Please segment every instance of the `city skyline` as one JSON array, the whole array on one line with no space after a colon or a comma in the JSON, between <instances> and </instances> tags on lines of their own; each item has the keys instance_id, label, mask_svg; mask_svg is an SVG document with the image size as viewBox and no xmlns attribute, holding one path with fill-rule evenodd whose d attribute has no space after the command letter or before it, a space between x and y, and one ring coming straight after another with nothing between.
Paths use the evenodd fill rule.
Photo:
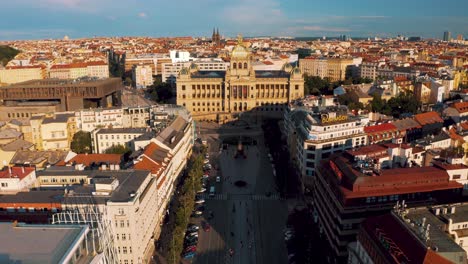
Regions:
<instances>
[{"instance_id":1,"label":"city skyline","mask_svg":"<svg viewBox=\"0 0 468 264\"><path fill-rule=\"evenodd\" d=\"M378 3L368 0L358 2L337 0L327 1L312 1L298 0L291 3L284 0L267 0L253 1L243 0L225 3L214 0L202 0L195 3L187 0L160 3L139 1L103 0L98 2L90 0L20 0L15 2L3 3L5 21L11 21L8 26L0 27L0 40L9 40L61 38L67 34L71 38L79 38L97 36L146 36L150 37L175 36L200 36L210 37L212 28L219 27L221 35L233 37L239 32L247 36L280 36L303 37L336 36L343 34L353 37L387 37L400 35L442 39L444 31L450 31L454 37L461 33L465 38L468 34L468 17L464 11L468 8L468 3L451 0L442 2L433 0L425 1L409 1L397 0L390 3Z\"/></svg>"}]
</instances>

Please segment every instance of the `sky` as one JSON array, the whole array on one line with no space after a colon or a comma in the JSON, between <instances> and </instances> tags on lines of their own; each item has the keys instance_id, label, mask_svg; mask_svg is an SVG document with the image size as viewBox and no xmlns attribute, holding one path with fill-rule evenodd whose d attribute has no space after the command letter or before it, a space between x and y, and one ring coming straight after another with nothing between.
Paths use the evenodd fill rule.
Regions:
<instances>
[{"instance_id":1,"label":"sky","mask_svg":"<svg viewBox=\"0 0 468 264\"><path fill-rule=\"evenodd\" d=\"M280 36L303 37L336 36L343 34L353 37L387 37L399 35L412 36L421 36L425 38L442 38L444 31L451 31L454 38L458 34L463 34L468 39L468 1L464 0L309 0L20 0L10 1L2 0L2 19L0 23L0 40L63 38L66 34L71 38L77 38L99 36L147 36L151 37L178 36L210 37L214 26L218 27L221 35L231 37L241 34L245 36Z\"/></svg>"}]
</instances>

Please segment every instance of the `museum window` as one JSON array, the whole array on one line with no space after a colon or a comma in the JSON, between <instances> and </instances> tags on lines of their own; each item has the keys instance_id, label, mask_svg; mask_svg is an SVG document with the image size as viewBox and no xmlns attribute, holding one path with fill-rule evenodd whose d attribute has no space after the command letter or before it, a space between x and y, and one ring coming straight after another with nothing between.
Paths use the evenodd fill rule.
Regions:
<instances>
[{"instance_id":1,"label":"museum window","mask_svg":"<svg viewBox=\"0 0 468 264\"><path fill-rule=\"evenodd\" d=\"M295 90L299 90L299 85L295 85Z\"/></svg>"},{"instance_id":2,"label":"museum window","mask_svg":"<svg viewBox=\"0 0 468 264\"><path fill-rule=\"evenodd\" d=\"M185 90L186 89L185 85L182 85L182 90Z\"/></svg>"},{"instance_id":3,"label":"museum window","mask_svg":"<svg viewBox=\"0 0 468 264\"><path fill-rule=\"evenodd\" d=\"M233 69L236 69L237 67L237 65L234 61L233 65Z\"/></svg>"}]
</instances>

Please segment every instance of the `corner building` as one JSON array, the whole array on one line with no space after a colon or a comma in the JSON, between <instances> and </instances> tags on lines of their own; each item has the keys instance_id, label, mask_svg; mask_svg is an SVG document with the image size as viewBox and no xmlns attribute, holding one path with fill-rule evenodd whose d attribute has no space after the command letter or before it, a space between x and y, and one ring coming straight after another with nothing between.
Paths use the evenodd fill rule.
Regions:
<instances>
[{"instance_id":1,"label":"corner building","mask_svg":"<svg viewBox=\"0 0 468 264\"><path fill-rule=\"evenodd\" d=\"M265 115L280 116L288 103L304 96L304 79L301 70L286 63L281 71L253 71L251 53L243 44L242 38L239 36L237 45L233 50L231 54L230 67L225 71L199 71L197 65L193 64L188 68L182 68L177 78L177 104L186 107L191 113L194 119L198 119L222 121L234 118L237 114L253 110Z\"/></svg>"}]
</instances>

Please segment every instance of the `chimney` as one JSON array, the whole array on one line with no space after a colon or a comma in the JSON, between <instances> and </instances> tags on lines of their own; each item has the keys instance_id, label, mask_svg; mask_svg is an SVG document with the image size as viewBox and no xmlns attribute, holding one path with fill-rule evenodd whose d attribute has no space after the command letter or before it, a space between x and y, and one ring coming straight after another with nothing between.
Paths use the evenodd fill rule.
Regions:
<instances>
[{"instance_id":1,"label":"chimney","mask_svg":"<svg viewBox=\"0 0 468 264\"><path fill-rule=\"evenodd\" d=\"M450 214L455 214L456 207L454 206L450 208Z\"/></svg>"},{"instance_id":2,"label":"chimney","mask_svg":"<svg viewBox=\"0 0 468 264\"><path fill-rule=\"evenodd\" d=\"M12 173L11 168L12 167L8 166L9 173L11 176Z\"/></svg>"},{"instance_id":3,"label":"chimney","mask_svg":"<svg viewBox=\"0 0 468 264\"><path fill-rule=\"evenodd\" d=\"M22 172L23 175L25 173L25 169L23 165L21 168Z\"/></svg>"}]
</instances>

